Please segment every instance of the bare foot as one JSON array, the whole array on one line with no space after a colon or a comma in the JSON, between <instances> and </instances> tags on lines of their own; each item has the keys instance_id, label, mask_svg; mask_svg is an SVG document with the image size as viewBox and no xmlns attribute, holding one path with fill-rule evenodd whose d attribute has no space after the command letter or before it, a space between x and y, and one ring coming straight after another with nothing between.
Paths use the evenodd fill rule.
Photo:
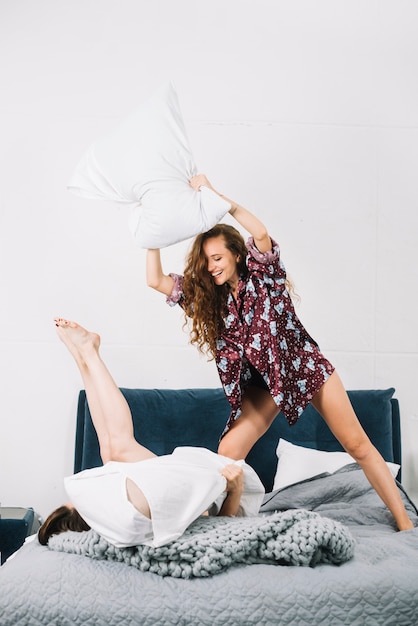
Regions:
<instances>
[{"instance_id":1,"label":"bare foot","mask_svg":"<svg viewBox=\"0 0 418 626\"><path fill-rule=\"evenodd\" d=\"M59 337L67 347L75 358L84 356L93 349L97 354L100 344L100 337L98 334L88 331L76 323L62 318L54 318L54 321L57 328L57 333Z\"/></svg>"}]
</instances>

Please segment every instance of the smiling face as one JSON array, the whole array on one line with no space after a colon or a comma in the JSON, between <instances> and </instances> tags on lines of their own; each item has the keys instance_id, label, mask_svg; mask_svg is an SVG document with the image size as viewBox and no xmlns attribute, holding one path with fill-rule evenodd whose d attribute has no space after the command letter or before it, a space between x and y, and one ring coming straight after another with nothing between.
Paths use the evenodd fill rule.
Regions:
<instances>
[{"instance_id":1,"label":"smiling face","mask_svg":"<svg viewBox=\"0 0 418 626\"><path fill-rule=\"evenodd\" d=\"M233 291L236 291L239 277L237 265L240 256L234 254L226 247L224 237L219 235L218 237L212 237L206 240L203 245L203 249L207 263L207 270L211 275L216 285L221 285L228 283Z\"/></svg>"}]
</instances>

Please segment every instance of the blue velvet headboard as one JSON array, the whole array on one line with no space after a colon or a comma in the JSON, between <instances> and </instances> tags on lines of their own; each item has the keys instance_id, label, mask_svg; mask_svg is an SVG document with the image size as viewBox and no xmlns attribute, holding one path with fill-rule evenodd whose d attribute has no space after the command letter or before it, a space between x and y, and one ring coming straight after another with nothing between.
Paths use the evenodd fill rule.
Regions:
<instances>
[{"instance_id":1,"label":"blue velvet headboard","mask_svg":"<svg viewBox=\"0 0 418 626\"><path fill-rule=\"evenodd\" d=\"M204 446L216 452L219 438L229 414L229 406L222 389L122 389L133 414L135 438L158 455L170 453L178 445ZM295 425L290 427L283 415L279 413L269 430L254 446L247 458L247 462L252 465L260 477L267 491L271 490L277 466L276 449L279 438L282 437L293 443L316 449L330 451L342 450L341 446L313 406L309 405ZM348 392L351 401L361 423L374 444L386 460L401 464L400 414L398 401L392 397L394 388L384 390L357 390ZM101 465L97 437L92 424L85 393L81 391L79 395L76 434L74 472Z\"/></svg>"}]
</instances>

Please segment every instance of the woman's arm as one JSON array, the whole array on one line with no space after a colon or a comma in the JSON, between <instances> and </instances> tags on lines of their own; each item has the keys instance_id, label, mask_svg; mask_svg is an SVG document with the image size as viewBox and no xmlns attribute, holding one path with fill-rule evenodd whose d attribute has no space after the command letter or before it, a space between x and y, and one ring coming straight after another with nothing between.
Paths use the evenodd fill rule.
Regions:
<instances>
[{"instance_id":1,"label":"woman's arm","mask_svg":"<svg viewBox=\"0 0 418 626\"><path fill-rule=\"evenodd\" d=\"M266 252L272 249L271 239L265 226L258 218L245 208L216 191L211 184L205 175L201 174L194 177L189 181L192 187L197 191L202 186L207 186L224 199L231 204L231 208L229 212L237 221L238 223L250 233L254 239L254 242L258 250L262 253Z\"/></svg>"},{"instance_id":2,"label":"woman's arm","mask_svg":"<svg viewBox=\"0 0 418 626\"><path fill-rule=\"evenodd\" d=\"M148 286L168 296L170 296L172 292L174 284L174 280L171 276L164 274L161 262L160 249L148 249L146 259L146 278Z\"/></svg>"},{"instance_id":3,"label":"woman's arm","mask_svg":"<svg viewBox=\"0 0 418 626\"><path fill-rule=\"evenodd\" d=\"M227 495L218 514L220 516L235 516L238 514L240 507L240 503L244 485L244 476L242 467L235 464L231 464L224 467L221 473L227 480L227 488L226 486Z\"/></svg>"}]
</instances>

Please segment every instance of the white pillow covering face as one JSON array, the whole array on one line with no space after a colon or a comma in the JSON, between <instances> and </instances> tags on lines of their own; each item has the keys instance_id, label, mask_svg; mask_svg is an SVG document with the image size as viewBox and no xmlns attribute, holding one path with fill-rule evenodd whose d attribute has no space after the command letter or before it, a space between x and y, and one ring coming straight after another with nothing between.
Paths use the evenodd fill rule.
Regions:
<instances>
[{"instance_id":1,"label":"white pillow covering face","mask_svg":"<svg viewBox=\"0 0 418 626\"><path fill-rule=\"evenodd\" d=\"M167 83L151 98L107 135L92 144L79 162L68 185L69 190L86 198L110 200L125 203L132 209L129 223L136 243L143 248L162 248L194 236L209 229L219 222L232 206L209 188L203 187L199 193L191 188L188 181L198 172L189 145L176 91L172 83Z\"/></svg>"},{"instance_id":2,"label":"white pillow covering face","mask_svg":"<svg viewBox=\"0 0 418 626\"><path fill-rule=\"evenodd\" d=\"M307 448L293 444L283 439L280 439L276 451L278 459L278 465L274 481L273 490L281 489L288 486L324 473L330 474L347 465L354 463L356 462L347 452L330 452ZM400 466L394 463L386 462L393 476L396 477Z\"/></svg>"}]
</instances>

